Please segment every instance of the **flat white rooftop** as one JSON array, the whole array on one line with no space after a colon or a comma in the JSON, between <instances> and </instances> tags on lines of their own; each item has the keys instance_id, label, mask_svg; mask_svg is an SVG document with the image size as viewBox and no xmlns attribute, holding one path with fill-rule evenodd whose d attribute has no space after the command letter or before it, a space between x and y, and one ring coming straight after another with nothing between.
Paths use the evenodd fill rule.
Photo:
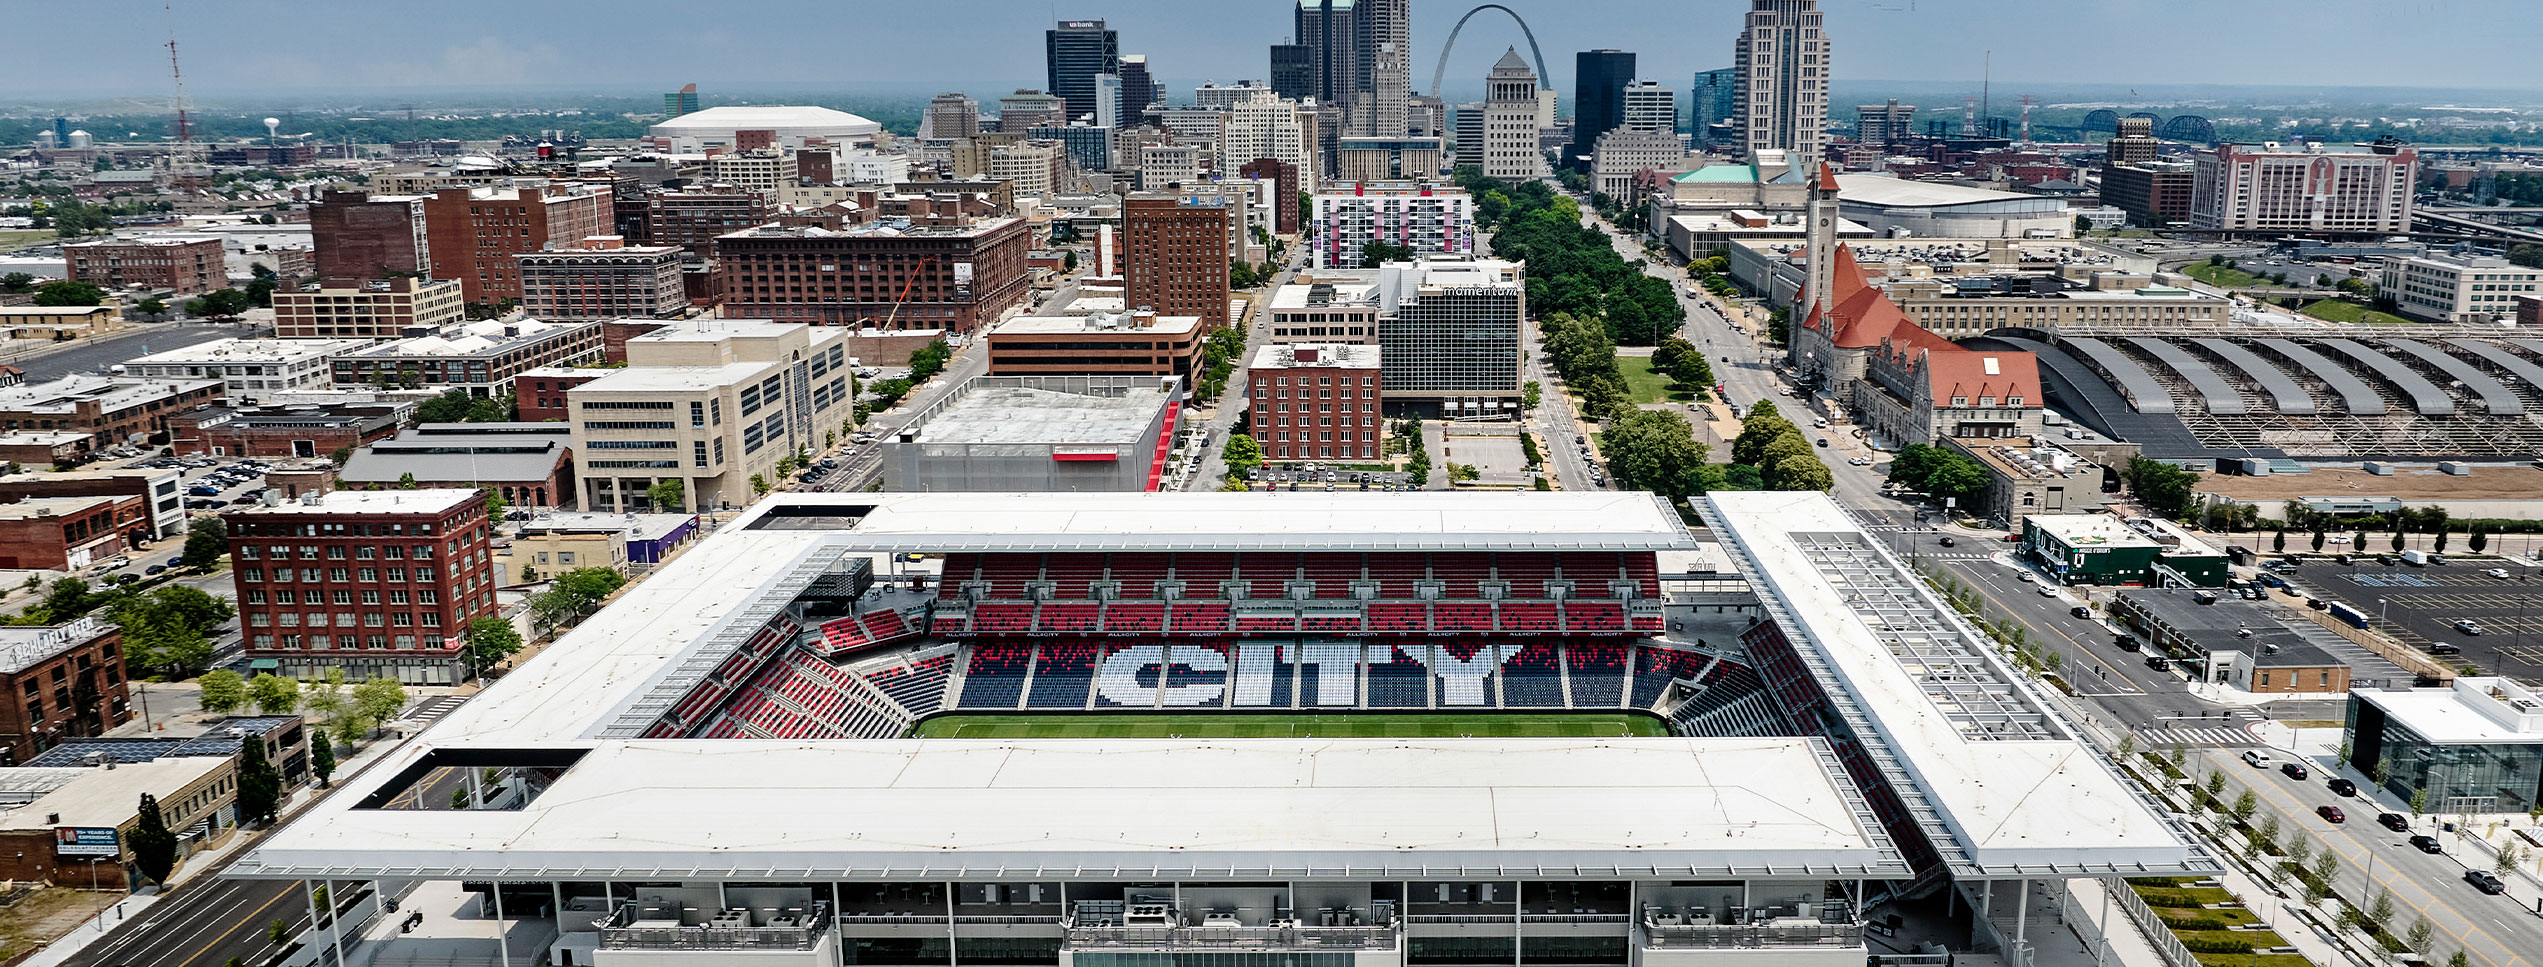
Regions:
<instances>
[{"instance_id":1,"label":"flat white rooftop","mask_svg":"<svg viewBox=\"0 0 2543 967\"><path fill-rule=\"evenodd\" d=\"M1904 565L1824 493L1717 493L1706 498L1707 516L1792 646L1869 743L1879 743L1902 778L1932 807L1936 847L1971 874L2204 869L2214 864L2186 834L2130 788L2098 752L2078 739L2024 678L2014 672Z\"/></svg>"},{"instance_id":2,"label":"flat white rooftop","mask_svg":"<svg viewBox=\"0 0 2543 967\"><path fill-rule=\"evenodd\" d=\"M284 878L322 869L392 869L423 877L705 873L730 878L1151 875L1371 875L1383 872L1471 875L1618 870L1656 875L1905 875L1905 866L1828 764L1822 741L1796 738L1045 740L895 740L858 742L636 741L593 747L543 794L518 811L430 812L350 808L383 779L412 765L439 730L262 843L232 874Z\"/></svg>"},{"instance_id":3,"label":"flat white rooftop","mask_svg":"<svg viewBox=\"0 0 2543 967\"><path fill-rule=\"evenodd\" d=\"M1325 492L1212 493L858 494L789 493L763 501L735 523L740 529L821 529L830 545L844 551L908 550L975 551L1278 549L1390 550L1680 550L1695 547L1694 538L1663 499L1641 492L1485 493L1423 492L1392 494Z\"/></svg>"},{"instance_id":4,"label":"flat white rooftop","mask_svg":"<svg viewBox=\"0 0 2543 967\"><path fill-rule=\"evenodd\" d=\"M371 339L223 339L131 359L126 365L260 363L287 362L327 357L360 349L373 344Z\"/></svg>"},{"instance_id":5,"label":"flat white rooftop","mask_svg":"<svg viewBox=\"0 0 2543 967\"><path fill-rule=\"evenodd\" d=\"M2071 546L2108 547L2156 547L2158 542L2129 527L2121 518L2102 514L2063 514L2059 515L2028 515L2025 520L2050 535Z\"/></svg>"},{"instance_id":6,"label":"flat white rooftop","mask_svg":"<svg viewBox=\"0 0 2543 967\"><path fill-rule=\"evenodd\" d=\"M477 490L465 488L427 488L412 490L357 491L332 491L320 496L315 504L298 501L286 501L270 507L260 506L247 508L239 512L256 514L439 513L455 508L478 494Z\"/></svg>"}]
</instances>

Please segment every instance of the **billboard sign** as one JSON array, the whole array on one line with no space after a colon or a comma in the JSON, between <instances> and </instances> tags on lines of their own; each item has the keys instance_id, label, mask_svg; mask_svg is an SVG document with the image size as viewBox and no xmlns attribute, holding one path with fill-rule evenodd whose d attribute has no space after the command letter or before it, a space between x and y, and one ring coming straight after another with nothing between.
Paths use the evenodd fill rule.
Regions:
<instances>
[{"instance_id":1,"label":"billboard sign","mask_svg":"<svg viewBox=\"0 0 2543 967\"><path fill-rule=\"evenodd\" d=\"M115 857L121 854L118 831L115 827L83 827L61 826L55 828L57 857Z\"/></svg>"}]
</instances>

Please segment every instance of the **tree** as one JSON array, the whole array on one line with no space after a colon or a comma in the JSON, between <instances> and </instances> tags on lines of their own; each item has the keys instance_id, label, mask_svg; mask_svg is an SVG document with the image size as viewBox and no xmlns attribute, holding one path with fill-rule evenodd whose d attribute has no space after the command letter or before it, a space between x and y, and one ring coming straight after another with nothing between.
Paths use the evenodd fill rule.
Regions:
<instances>
[{"instance_id":1,"label":"tree","mask_svg":"<svg viewBox=\"0 0 2543 967\"><path fill-rule=\"evenodd\" d=\"M2446 962L2446 967L2470 967L2469 959L2466 952L2459 949L2450 954Z\"/></svg>"},{"instance_id":2,"label":"tree","mask_svg":"<svg viewBox=\"0 0 2543 967\"><path fill-rule=\"evenodd\" d=\"M207 293L199 299L189 302L189 312L205 316L223 318L235 317L252 308L252 301L247 293L234 289L224 288ZM199 301L201 309L198 313L193 307Z\"/></svg>"},{"instance_id":3,"label":"tree","mask_svg":"<svg viewBox=\"0 0 2543 967\"><path fill-rule=\"evenodd\" d=\"M1261 466L1263 459L1262 449L1254 438L1246 434L1232 434L1223 448L1223 461L1231 471L1244 475Z\"/></svg>"},{"instance_id":4,"label":"tree","mask_svg":"<svg viewBox=\"0 0 2543 967\"><path fill-rule=\"evenodd\" d=\"M191 521L180 559L181 566L207 572L212 570L228 557L229 549L225 522L218 516L205 516Z\"/></svg>"},{"instance_id":5,"label":"tree","mask_svg":"<svg viewBox=\"0 0 2543 967\"><path fill-rule=\"evenodd\" d=\"M558 575L552 583L553 589L571 596L583 608L593 607L626 584L625 576L608 567L584 567L566 571Z\"/></svg>"},{"instance_id":6,"label":"tree","mask_svg":"<svg viewBox=\"0 0 2543 967\"><path fill-rule=\"evenodd\" d=\"M2319 902L2331 893L2333 884L2342 864L2335 850L2326 849L2319 854L2311 871L2312 877L2305 890L2309 902Z\"/></svg>"},{"instance_id":7,"label":"tree","mask_svg":"<svg viewBox=\"0 0 2543 967\"><path fill-rule=\"evenodd\" d=\"M2131 490L2149 510L2160 516L2178 519L2188 512L2193 489L2198 475L2166 462L2140 456L2132 458L2122 475Z\"/></svg>"},{"instance_id":8,"label":"tree","mask_svg":"<svg viewBox=\"0 0 2543 967\"><path fill-rule=\"evenodd\" d=\"M1756 463L1771 479L1775 467L1784 461L1800 459L1815 459L1813 446L1796 431L1786 433L1773 439L1765 446Z\"/></svg>"},{"instance_id":9,"label":"tree","mask_svg":"<svg viewBox=\"0 0 2543 967\"><path fill-rule=\"evenodd\" d=\"M166 302L155 297L142 299L133 307L137 314L155 319L165 314L169 310Z\"/></svg>"},{"instance_id":10,"label":"tree","mask_svg":"<svg viewBox=\"0 0 2543 967\"><path fill-rule=\"evenodd\" d=\"M233 670L221 669L204 673L198 681L200 691L199 702L202 711L206 713L227 715L248 703L249 693L245 680Z\"/></svg>"},{"instance_id":11,"label":"tree","mask_svg":"<svg viewBox=\"0 0 2543 967\"><path fill-rule=\"evenodd\" d=\"M43 284L35 289L34 305L49 307L77 307L101 305L105 299L105 291L95 284L81 281L60 280Z\"/></svg>"},{"instance_id":12,"label":"tree","mask_svg":"<svg viewBox=\"0 0 2543 967\"><path fill-rule=\"evenodd\" d=\"M2388 890L2379 887L2366 913L2367 919L2376 926L2379 932L2389 930L2389 924L2395 913L2395 903Z\"/></svg>"},{"instance_id":13,"label":"tree","mask_svg":"<svg viewBox=\"0 0 2543 967\"><path fill-rule=\"evenodd\" d=\"M2219 797L2226 784L2226 780L2221 771L2210 771L2203 785L2208 800L2214 800Z\"/></svg>"},{"instance_id":14,"label":"tree","mask_svg":"<svg viewBox=\"0 0 2543 967\"><path fill-rule=\"evenodd\" d=\"M2523 859L2523 850L2517 843L2509 842L2500 848L2494 858L2493 873L2503 877L2512 874Z\"/></svg>"},{"instance_id":15,"label":"tree","mask_svg":"<svg viewBox=\"0 0 2543 967\"><path fill-rule=\"evenodd\" d=\"M0 276L0 293L21 294L33 291L35 284L35 277L28 272L10 272Z\"/></svg>"},{"instance_id":16,"label":"tree","mask_svg":"<svg viewBox=\"0 0 2543 967\"><path fill-rule=\"evenodd\" d=\"M320 789L328 788L333 773L337 766L333 741L323 737L314 737L311 746L311 767L319 782Z\"/></svg>"},{"instance_id":17,"label":"tree","mask_svg":"<svg viewBox=\"0 0 2543 967\"><path fill-rule=\"evenodd\" d=\"M2405 935L2405 944L2414 951L2425 952L2434 935L2434 926L2425 916L2417 917Z\"/></svg>"},{"instance_id":18,"label":"tree","mask_svg":"<svg viewBox=\"0 0 2543 967\"><path fill-rule=\"evenodd\" d=\"M2310 545L2312 550L2317 553L2322 551L2327 541L2327 533L2320 529L2316 529L2311 533Z\"/></svg>"},{"instance_id":19,"label":"tree","mask_svg":"<svg viewBox=\"0 0 2543 967\"><path fill-rule=\"evenodd\" d=\"M255 736L241 743L240 760L235 798L237 812L242 822L270 822L275 816L281 803L283 789L281 775L268 758L264 743Z\"/></svg>"},{"instance_id":20,"label":"tree","mask_svg":"<svg viewBox=\"0 0 2543 967\"><path fill-rule=\"evenodd\" d=\"M1522 386L1522 409L1531 411L1535 410L1541 402L1541 384L1535 380L1528 380Z\"/></svg>"},{"instance_id":21,"label":"tree","mask_svg":"<svg viewBox=\"0 0 2543 967\"><path fill-rule=\"evenodd\" d=\"M375 727L375 721L368 716L357 714L338 716L327 723L327 730L333 737L333 741L349 746L353 745L366 733Z\"/></svg>"},{"instance_id":22,"label":"tree","mask_svg":"<svg viewBox=\"0 0 2543 967\"><path fill-rule=\"evenodd\" d=\"M2407 539L2404 532L2398 528L2392 532L2390 539L2391 550L2397 553L2405 549Z\"/></svg>"},{"instance_id":23,"label":"tree","mask_svg":"<svg viewBox=\"0 0 2543 967\"><path fill-rule=\"evenodd\" d=\"M1765 447L1780 436L1798 431L1790 422L1781 417L1771 401L1760 401L1742 421L1742 432L1733 440L1731 457L1736 464L1761 465Z\"/></svg>"},{"instance_id":24,"label":"tree","mask_svg":"<svg viewBox=\"0 0 2543 967\"><path fill-rule=\"evenodd\" d=\"M269 673L260 673L248 682L248 689L262 715L281 715L293 713L299 709L301 704L299 682L294 679Z\"/></svg>"},{"instance_id":25,"label":"tree","mask_svg":"<svg viewBox=\"0 0 2543 967\"><path fill-rule=\"evenodd\" d=\"M650 504L657 510L678 510L685 507L685 487L683 479L672 478L657 481L646 489L645 494Z\"/></svg>"},{"instance_id":26,"label":"tree","mask_svg":"<svg viewBox=\"0 0 2543 967\"><path fill-rule=\"evenodd\" d=\"M764 497L772 488L763 474L753 474L749 482L755 497Z\"/></svg>"},{"instance_id":27,"label":"tree","mask_svg":"<svg viewBox=\"0 0 2543 967\"><path fill-rule=\"evenodd\" d=\"M416 410L417 423L449 423L466 422L477 403L477 399L464 390L451 389L423 402Z\"/></svg>"},{"instance_id":28,"label":"tree","mask_svg":"<svg viewBox=\"0 0 2543 967\"><path fill-rule=\"evenodd\" d=\"M340 716L344 710L346 698L344 693L345 673L340 668L328 670L326 675L304 686L302 704L306 717L315 720L331 720Z\"/></svg>"},{"instance_id":29,"label":"tree","mask_svg":"<svg viewBox=\"0 0 2543 967\"><path fill-rule=\"evenodd\" d=\"M1605 422L1615 418L1619 411L1633 409L1631 402L1619 381L1604 374L1597 374L1576 382L1582 399L1582 414L1593 421Z\"/></svg>"},{"instance_id":30,"label":"tree","mask_svg":"<svg viewBox=\"0 0 2543 967\"><path fill-rule=\"evenodd\" d=\"M913 381L923 382L943 371L951 359L952 351L948 343L940 338L912 351L908 360Z\"/></svg>"},{"instance_id":31,"label":"tree","mask_svg":"<svg viewBox=\"0 0 2543 967\"><path fill-rule=\"evenodd\" d=\"M1709 457L1709 448L1694 439L1692 427L1684 417L1672 412L1633 410L1609 424L1601 436L1601 448L1621 483L1634 488L1651 491L1677 501L1700 491L1697 474Z\"/></svg>"},{"instance_id":32,"label":"tree","mask_svg":"<svg viewBox=\"0 0 2543 967\"><path fill-rule=\"evenodd\" d=\"M1078 270L1079 261L1076 252L1072 250L1064 253L1063 268L1064 273L1073 273Z\"/></svg>"},{"instance_id":33,"label":"tree","mask_svg":"<svg viewBox=\"0 0 2543 967\"><path fill-rule=\"evenodd\" d=\"M2361 530L2352 534L2350 546L2355 552L2364 553L2367 548L2367 535L2365 531Z\"/></svg>"},{"instance_id":34,"label":"tree","mask_svg":"<svg viewBox=\"0 0 2543 967\"><path fill-rule=\"evenodd\" d=\"M2488 543L2488 537L2486 532L2478 529L2471 531L2467 539L2467 549L2476 554L2484 552Z\"/></svg>"},{"instance_id":35,"label":"tree","mask_svg":"<svg viewBox=\"0 0 2543 967\"><path fill-rule=\"evenodd\" d=\"M1781 461L1766 472L1765 479L1769 490L1783 491L1826 492L1834 487L1833 474L1827 466L1814 456Z\"/></svg>"},{"instance_id":36,"label":"tree","mask_svg":"<svg viewBox=\"0 0 2543 967\"><path fill-rule=\"evenodd\" d=\"M65 577L56 580L50 585L45 598L38 606L48 623L62 623L86 614L100 603L100 597L91 593L90 586L78 578Z\"/></svg>"},{"instance_id":37,"label":"tree","mask_svg":"<svg viewBox=\"0 0 2543 967\"><path fill-rule=\"evenodd\" d=\"M2258 808L2257 797L2253 791L2245 789L2234 800L2228 812L2238 823L2247 823Z\"/></svg>"},{"instance_id":38,"label":"tree","mask_svg":"<svg viewBox=\"0 0 2543 967\"><path fill-rule=\"evenodd\" d=\"M2433 534L2431 546L2432 552L2441 553L2445 551L2449 538L2449 531L2439 530Z\"/></svg>"},{"instance_id":39,"label":"tree","mask_svg":"<svg viewBox=\"0 0 2543 967\"><path fill-rule=\"evenodd\" d=\"M271 275L253 279L246 286L243 292L252 308L265 308L271 306L273 292L279 285Z\"/></svg>"},{"instance_id":40,"label":"tree","mask_svg":"<svg viewBox=\"0 0 2543 967\"><path fill-rule=\"evenodd\" d=\"M2278 553L2284 553L2286 546L2286 535L2283 529L2274 532L2272 542L2273 552Z\"/></svg>"},{"instance_id":41,"label":"tree","mask_svg":"<svg viewBox=\"0 0 2543 967\"><path fill-rule=\"evenodd\" d=\"M374 722L386 722L395 717L404 707L406 696L403 686L393 679L371 678L357 684L352 688L353 707L357 714Z\"/></svg>"},{"instance_id":42,"label":"tree","mask_svg":"<svg viewBox=\"0 0 2543 967\"><path fill-rule=\"evenodd\" d=\"M160 806L154 795L145 792L139 796L136 827L131 836L131 845L139 871L150 880L164 883L177 862L178 837L167 825Z\"/></svg>"},{"instance_id":43,"label":"tree","mask_svg":"<svg viewBox=\"0 0 2543 967\"><path fill-rule=\"evenodd\" d=\"M1413 258L1413 250L1409 247L1371 241L1362 246L1361 268L1380 268L1387 263L1409 261Z\"/></svg>"},{"instance_id":44,"label":"tree","mask_svg":"<svg viewBox=\"0 0 2543 967\"><path fill-rule=\"evenodd\" d=\"M522 646L521 637L508 621L492 617L480 617L470 621L465 630L466 649L469 660L477 674L481 675L504 660L519 652Z\"/></svg>"},{"instance_id":45,"label":"tree","mask_svg":"<svg viewBox=\"0 0 2543 967\"><path fill-rule=\"evenodd\" d=\"M489 520L498 521L505 519L510 507L509 501L503 496L499 488L490 486L479 488L486 498L485 511Z\"/></svg>"}]
</instances>

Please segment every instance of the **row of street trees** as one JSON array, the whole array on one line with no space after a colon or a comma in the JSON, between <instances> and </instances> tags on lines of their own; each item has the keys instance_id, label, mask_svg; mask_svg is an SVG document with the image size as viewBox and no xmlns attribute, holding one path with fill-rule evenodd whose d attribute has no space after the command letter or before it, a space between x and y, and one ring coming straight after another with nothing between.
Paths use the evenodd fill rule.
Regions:
<instances>
[{"instance_id":1,"label":"row of street trees","mask_svg":"<svg viewBox=\"0 0 2543 967\"><path fill-rule=\"evenodd\" d=\"M1477 199L1477 227L1490 231L1495 256L1527 263L1527 306L1542 318L1558 313L1595 320L1607 328L1611 343L1626 345L1653 345L1684 322L1685 314L1669 282L1643 273L1641 261L1629 262L1615 250L1611 236L1597 226L1584 224L1578 203L1540 180L1515 184L1481 176L1477 168L1458 168L1455 180Z\"/></svg>"}]
</instances>

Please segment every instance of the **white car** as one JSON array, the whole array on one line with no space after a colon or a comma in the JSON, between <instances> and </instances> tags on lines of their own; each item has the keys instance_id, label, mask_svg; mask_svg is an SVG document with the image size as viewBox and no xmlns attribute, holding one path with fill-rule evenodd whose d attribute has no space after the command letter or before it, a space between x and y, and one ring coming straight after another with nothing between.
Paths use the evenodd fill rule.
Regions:
<instances>
[{"instance_id":1,"label":"white car","mask_svg":"<svg viewBox=\"0 0 2543 967\"><path fill-rule=\"evenodd\" d=\"M2511 576L2507 569L2501 568L2492 568L2484 572L2487 576L2498 579L2507 579Z\"/></svg>"}]
</instances>

